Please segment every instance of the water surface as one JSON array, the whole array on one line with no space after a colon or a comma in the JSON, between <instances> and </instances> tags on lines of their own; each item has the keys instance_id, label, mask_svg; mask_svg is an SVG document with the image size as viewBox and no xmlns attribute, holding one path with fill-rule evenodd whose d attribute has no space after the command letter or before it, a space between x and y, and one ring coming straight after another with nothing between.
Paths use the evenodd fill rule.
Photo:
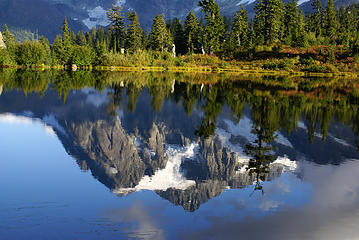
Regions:
<instances>
[{"instance_id":1,"label":"water surface","mask_svg":"<svg viewBox=\"0 0 359 240\"><path fill-rule=\"evenodd\" d=\"M0 239L261 239L358 239L359 207L359 161L358 148L359 118L357 89L339 86L337 79L301 79L243 76L237 79L232 76L153 73L39 72L2 70L0 74L0 151ZM275 86L277 82L283 87Z\"/></svg>"}]
</instances>

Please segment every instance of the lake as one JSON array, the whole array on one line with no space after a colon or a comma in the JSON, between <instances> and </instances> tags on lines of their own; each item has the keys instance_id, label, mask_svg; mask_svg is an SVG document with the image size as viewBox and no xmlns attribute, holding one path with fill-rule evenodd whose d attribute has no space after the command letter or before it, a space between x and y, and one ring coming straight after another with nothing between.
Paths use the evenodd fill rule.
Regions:
<instances>
[{"instance_id":1,"label":"lake","mask_svg":"<svg viewBox=\"0 0 359 240\"><path fill-rule=\"evenodd\" d=\"M144 73L33 71L0 70L0 193L0 239L359 239L358 225L359 221L359 102L358 85L350 80L264 76L243 76L206 74Z\"/></svg>"}]
</instances>

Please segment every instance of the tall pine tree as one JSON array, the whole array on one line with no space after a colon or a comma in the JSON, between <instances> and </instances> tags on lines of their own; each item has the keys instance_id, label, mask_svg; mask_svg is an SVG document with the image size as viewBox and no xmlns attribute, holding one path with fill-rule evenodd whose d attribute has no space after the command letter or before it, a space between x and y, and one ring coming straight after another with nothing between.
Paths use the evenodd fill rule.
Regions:
<instances>
[{"instance_id":1,"label":"tall pine tree","mask_svg":"<svg viewBox=\"0 0 359 240\"><path fill-rule=\"evenodd\" d=\"M197 53L200 51L201 45L200 29L199 22L193 11L190 11L190 12L186 18L184 26L184 34L186 47L186 51L189 53Z\"/></svg>"},{"instance_id":2,"label":"tall pine tree","mask_svg":"<svg viewBox=\"0 0 359 240\"><path fill-rule=\"evenodd\" d=\"M152 50L161 51L168 51L172 46L172 39L171 35L167 29L163 14L159 15L158 15L154 18L149 39L149 43L150 47Z\"/></svg>"},{"instance_id":3,"label":"tall pine tree","mask_svg":"<svg viewBox=\"0 0 359 240\"><path fill-rule=\"evenodd\" d=\"M115 51L115 52L120 50L120 49L124 47L126 33L125 32L125 24L124 15L122 11L122 7L114 5L112 5L112 8L108 10L107 15L108 18L111 23L110 28L109 28L112 32L112 47Z\"/></svg>"},{"instance_id":4,"label":"tall pine tree","mask_svg":"<svg viewBox=\"0 0 359 240\"><path fill-rule=\"evenodd\" d=\"M302 15L299 11L298 8L297 0L293 0L292 2L287 3L285 7L284 24L284 39L286 43L286 44L294 46L303 46L305 45L304 28L304 23Z\"/></svg>"},{"instance_id":5,"label":"tall pine tree","mask_svg":"<svg viewBox=\"0 0 359 240\"><path fill-rule=\"evenodd\" d=\"M324 35L329 39L333 39L336 33L337 25L336 12L335 12L333 0L328 0L327 5L325 10L324 25Z\"/></svg>"},{"instance_id":6,"label":"tall pine tree","mask_svg":"<svg viewBox=\"0 0 359 240\"><path fill-rule=\"evenodd\" d=\"M73 49L73 43L71 35L71 31L68 25L67 19L66 16L64 19L64 23L62 29L62 36L57 36L57 37L52 45L54 58L58 60L58 63L62 65L66 65L70 64L71 57Z\"/></svg>"},{"instance_id":7,"label":"tall pine tree","mask_svg":"<svg viewBox=\"0 0 359 240\"><path fill-rule=\"evenodd\" d=\"M173 36L173 40L175 45L177 55L178 54L184 54L186 53L185 38L183 26L178 18L175 18L175 27Z\"/></svg>"},{"instance_id":8,"label":"tall pine tree","mask_svg":"<svg viewBox=\"0 0 359 240\"><path fill-rule=\"evenodd\" d=\"M129 22L128 28L127 31L127 35L126 48L129 53L132 53L139 49L143 49L142 43L142 39L143 33L139 23L138 17L136 12L134 11L129 11L127 18Z\"/></svg>"},{"instance_id":9,"label":"tall pine tree","mask_svg":"<svg viewBox=\"0 0 359 240\"><path fill-rule=\"evenodd\" d=\"M233 21L231 35L231 40L234 44L235 47L238 48L243 46L247 40L248 26L248 17L247 12L243 7L243 5L240 5L240 10L236 12L233 18Z\"/></svg>"},{"instance_id":10,"label":"tall pine tree","mask_svg":"<svg viewBox=\"0 0 359 240\"><path fill-rule=\"evenodd\" d=\"M220 9L217 3L213 0L201 0L200 2L199 0L199 5L202 9L202 10L205 14L205 18L206 22L205 27L205 44L206 52L212 54L216 51L220 50L223 41L223 37L225 32L225 26L223 20L223 19L220 13Z\"/></svg>"},{"instance_id":11,"label":"tall pine tree","mask_svg":"<svg viewBox=\"0 0 359 240\"><path fill-rule=\"evenodd\" d=\"M255 17L254 22L255 31L257 44L263 44L270 45L281 37L281 33L284 13L284 3L280 0L261 0L257 2L255 7L256 13Z\"/></svg>"}]
</instances>

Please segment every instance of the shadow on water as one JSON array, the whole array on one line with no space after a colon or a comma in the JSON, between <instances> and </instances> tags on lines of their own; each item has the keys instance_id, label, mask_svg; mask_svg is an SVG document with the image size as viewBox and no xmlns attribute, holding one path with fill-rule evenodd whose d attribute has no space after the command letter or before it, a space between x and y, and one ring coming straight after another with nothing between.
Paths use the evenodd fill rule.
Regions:
<instances>
[{"instance_id":1,"label":"shadow on water","mask_svg":"<svg viewBox=\"0 0 359 240\"><path fill-rule=\"evenodd\" d=\"M0 71L0 115L7 113L41 119L53 128L68 153L74 157L82 170L90 170L93 176L120 197L143 189L152 190L175 205L180 205L189 211L195 211L204 203L230 188L244 188L251 186L255 191L266 192L261 183L276 178L289 167L280 159L299 164L298 156L304 156L307 160L320 164L339 164L346 159L357 158L359 129L358 86L356 82L337 79L306 79L283 77L243 76L230 75L167 73L132 73L79 71L70 73L59 71L15 71L6 69Z\"/></svg>"}]
</instances>

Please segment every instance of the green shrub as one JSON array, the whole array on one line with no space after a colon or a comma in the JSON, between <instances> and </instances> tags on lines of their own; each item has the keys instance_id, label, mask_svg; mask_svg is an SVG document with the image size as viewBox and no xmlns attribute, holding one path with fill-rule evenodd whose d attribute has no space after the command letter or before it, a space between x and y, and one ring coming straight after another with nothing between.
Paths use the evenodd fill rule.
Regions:
<instances>
[{"instance_id":1,"label":"green shrub","mask_svg":"<svg viewBox=\"0 0 359 240\"><path fill-rule=\"evenodd\" d=\"M327 62L334 62L336 59L335 52L336 54L336 45L329 45L327 48L326 55L325 53L325 58Z\"/></svg>"},{"instance_id":2,"label":"green shrub","mask_svg":"<svg viewBox=\"0 0 359 240\"><path fill-rule=\"evenodd\" d=\"M134 53L130 55L126 55L131 59L131 65L134 66L149 66L153 65L153 58L149 52L144 50L137 50L133 52Z\"/></svg>"},{"instance_id":3,"label":"green shrub","mask_svg":"<svg viewBox=\"0 0 359 240\"><path fill-rule=\"evenodd\" d=\"M102 64L105 66L129 66L128 61L125 55L117 53L114 53L110 52L105 56Z\"/></svg>"},{"instance_id":4,"label":"green shrub","mask_svg":"<svg viewBox=\"0 0 359 240\"><path fill-rule=\"evenodd\" d=\"M95 61L96 55L93 49L87 46L75 46L73 49L72 55L71 58L71 63L80 66L84 66L93 65L91 64Z\"/></svg>"},{"instance_id":5,"label":"green shrub","mask_svg":"<svg viewBox=\"0 0 359 240\"><path fill-rule=\"evenodd\" d=\"M184 59L183 61L182 57L177 57L175 60L175 65L179 67L183 67L185 64Z\"/></svg>"},{"instance_id":6,"label":"green shrub","mask_svg":"<svg viewBox=\"0 0 359 240\"><path fill-rule=\"evenodd\" d=\"M301 56L299 60L300 64L305 65L311 65L315 62L314 61L312 57L309 57Z\"/></svg>"},{"instance_id":7,"label":"green shrub","mask_svg":"<svg viewBox=\"0 0 359 240\"><path fill-rule=\"evenodd\" d=\"M331 73L336 72L338 71L336 67L331 64L324 64L317 62L316 62L312 64L307 66L304 70L309 72L318 73Z\"/></svg>"},{"instance_id":8,"label":"green shrub","mask_svg":"<svg viewBox=\"0 0 359 240\"><path fill-rule=\"evenodd\" d=\"M283 60L282 58L277 66L280 70L281 69L289 71L291 68L292 70L292 68L294 64L294 58L293 60L288 58L284 58Z\"/></svg>"},{"instance_id":9,"label":"green shrub","mask_svg":"<svg viewBox=\"0 0 359 240\"><path fill-rule=\"evenodd\" d=\"M221 64L220 62L219 67L223 69L227 68L229 64L225 61L221 61Z\"/></svg>"},{"instance_id":10,"label":"green shrub","mask_svg":"<svg viewBox=\"0 0 359 240\"><path fill-rule=\"evenodd\" d=\"M273 70L277 69L277 63L271 60L267 60L262 66L263 69L269 70Z\"/></svg>"},{"instance_id":11,"label":"green shrub","mask_svg":"<svg viewBox=\"0 0 359 240\"><path fill-rule=\"evenodd\" d=\"M20 65L28 66L45 64L47 59L49 58L48 54L50 53L46 51L46 50L44 46L40 42L34 41L30 41L26 40L23 44L17 44L15 51L15 56L17 64Z\"/></svg>"},{"instance_id":12,"label":"green shrub","mask_svg":"<svg viewBox=\"0 0 359 240\"><path fill-rule=\"evenodd\" d=\"M16 63L14 59L15 57L13 53L9 50L8 49L4 49L0 48L0 66L11 66L16 65Z\"/></svg>"}]
</instances>

